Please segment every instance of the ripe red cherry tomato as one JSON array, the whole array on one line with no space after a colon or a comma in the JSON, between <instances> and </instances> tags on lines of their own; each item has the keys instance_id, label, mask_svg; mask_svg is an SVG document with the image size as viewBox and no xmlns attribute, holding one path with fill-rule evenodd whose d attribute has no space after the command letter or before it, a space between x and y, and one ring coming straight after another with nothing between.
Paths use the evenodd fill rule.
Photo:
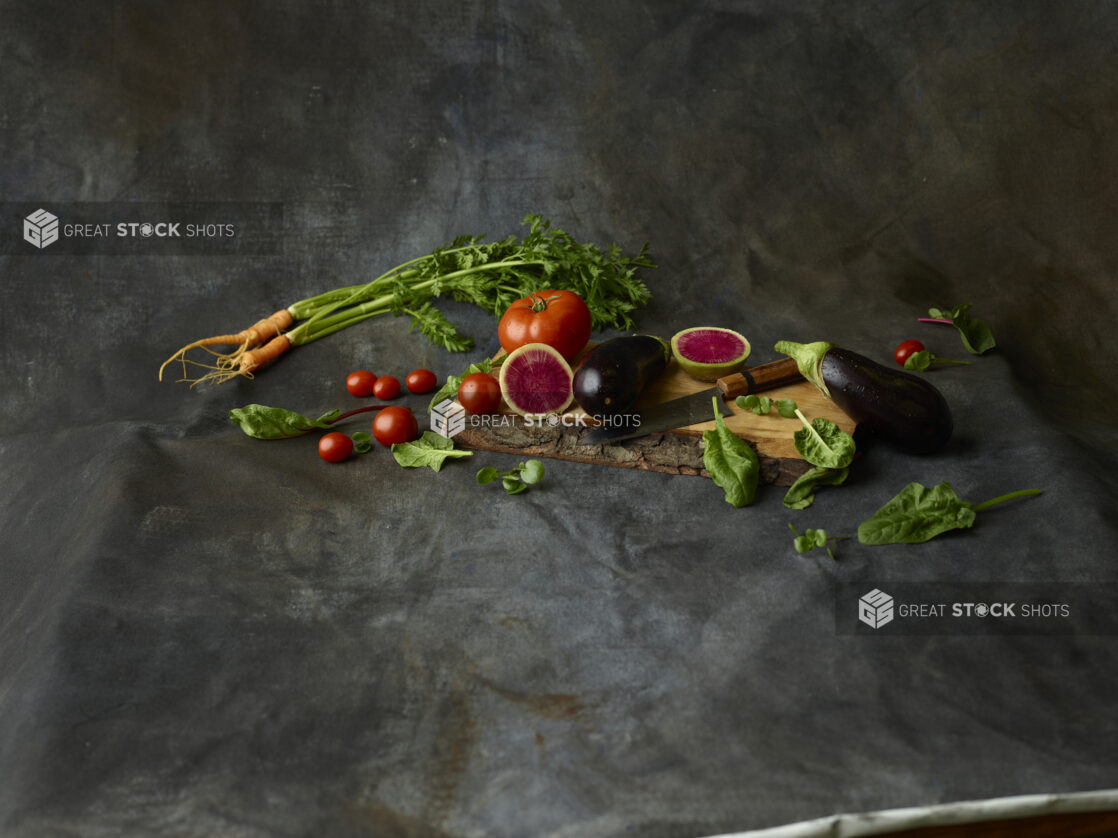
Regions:
<instances>
[{"instance_id":1,"label":"ripe red cherry tomato","mask_svg":"<svg viewBox=\"0 0 1118 838\"><path fill-rule=\"evenodd\" d=\"M458 390L458 399L467 412L473 414L488 414L496 412L500 402L501 394L499 382L491 375L479 372L468 375L462 381Z\"/></svg>"},{"instance_id":2,"label":"ripe red cherry tomato","mask_svg":"<svg viewBox=\"0 0 1118 838\"><path fill-rule=\"evenodd\" d=\"M379 410L371 425L374 438L383 445L388 446L394 444L412 441L419 436L417 420L410 409L400 406L389 406Z\"/></svg>"},{"instance_id":3,"label":"ripe red cherry tomato","mask_svg":"<svg viewBox=\"0 0 1118 838\"><path fill-rule=\"evenodd\" d=\"M925 346L919 340L910 339L902 342L896 347L894 355L896 362L903 367L909 357L914 354L925 350Z\"/></svg>"},{"instance_id":4,"label":"ripe red cherry tomato","mask_svg":"<svg viewBox=\"0 0 1118 838\"><path fill-rule=\"evenodd\" d=\"M346 434L339 432L330 432L321 437L318 444L318 451L321 458L327 462L336 463L344 461L352 454L354 447L353 439Z\"/></svg>"},{"instance_id":5,"label":"ripe red cherry tomato","mask_svg":"<svg viewBox=\"0 0 1118 838\"><path fill-rule=\"evenodd\" d=\"M585 302L575 293L565 290L542 290L517 301L509 307L499 322L498 335L502 347L509 353L521 346L531 343L543 343L553 347L566 359L570 360L584 348L591 334L591 314Z\"/></svg>"},{"instance_id":6,"label":"ripe red cherry tomato","mask_svg":"<svg viewBox=\"0 0 1118 838\"><path fill-rule=\"evenodd\" d=\"M425 369L416 369L407 376L405 382L408 389L411 393L424 394L433 391L437 384L437 377L432 371Z\"/></svg>"},{"instance_id":7,"label":"ripe red cherry tomato","mask_svg":"<svg viewBox=\"0 0 1118 838\"><path fill-rule=\"evenodd\" d=\"M374 385L377 380L377 376L370 371L366 370L359 370L350 374L346 380L346 386L349 393L357 397L365 398L373 394Z\"/></svg>"},{"instance_id":8,"label":"ripe red cherry tomato","mask_svg":"<svg viewBox=\"0 0 1118 838\"><path fill-rule=\"evenodd\" d=\"M381 376L373 383L372 393L377 399L384 400L393 399L399 395L401 387L399 380L393 376Z\"/></svg>"}]
</instances>

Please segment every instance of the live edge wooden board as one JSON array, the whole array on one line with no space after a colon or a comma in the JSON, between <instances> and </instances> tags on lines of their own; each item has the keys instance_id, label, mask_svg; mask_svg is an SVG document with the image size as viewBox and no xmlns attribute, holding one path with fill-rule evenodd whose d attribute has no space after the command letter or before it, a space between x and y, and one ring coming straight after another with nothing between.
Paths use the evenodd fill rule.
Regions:
<instances>
[{"instance_id":1,"label":"live edge wooden board","mask_svg":"<svg viewBox=\"0 0 1118 838\"><path fill-rule=\"evenodd\" d=\"M709 476L703 468L702 433L714 427L712 407L711 421L614 444L579 446L578 441L592 428L577 425L587 420L585 412L574 403L555 424L528 423L501 404L502 419L478 426L476 417L454 439L461 447L482 450L679 474ZM754 446L762 466L761 482L787 486L811 467L795 451L792 434L802 426L798 420L783 418L775 410L763 417L738 407L730 400L732 414L723 418L728 428ZM808 418L828 417L847 433L853 433L854 422L809 382L803 381L760 393L773 399L792 398ZM711 388L715 385L690 378L672 359L666 372L644 392L638 409Z\"/></svg>"}]
</instances>

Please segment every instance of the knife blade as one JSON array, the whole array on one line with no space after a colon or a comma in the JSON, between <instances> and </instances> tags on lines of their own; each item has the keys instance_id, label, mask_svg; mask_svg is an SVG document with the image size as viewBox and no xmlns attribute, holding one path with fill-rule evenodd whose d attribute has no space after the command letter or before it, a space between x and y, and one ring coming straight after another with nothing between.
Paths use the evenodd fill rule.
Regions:
<instances>
[{"instance_id":1,"label":"knife blade","mask_svg":"<svg viewBox=\"0 0 1118 838\"><path fill-rule=\"evenodd\" d=\"M602 426L594 429L579 440L578 445L614 444L654 433L672 430L708 421L712 419L712 397L718 397L718 409L724 417L732 412L726 403L730 399L787 385L803 380L794 358L786 358L755 367L718 379L714 387L650 407L637 414L625 417L628 421L623 424Z\"/></svg>"}]
</instances>

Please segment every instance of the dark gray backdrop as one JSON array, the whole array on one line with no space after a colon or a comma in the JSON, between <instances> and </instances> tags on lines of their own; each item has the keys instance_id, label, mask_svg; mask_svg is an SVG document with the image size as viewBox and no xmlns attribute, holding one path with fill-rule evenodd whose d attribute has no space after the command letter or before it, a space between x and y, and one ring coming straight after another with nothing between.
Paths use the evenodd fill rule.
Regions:
<instances>
[{"instance_id":1,"label":"dark gray backdrop","mask_svg":"<svg viewBox=\"0 0 1118 838\"><path fill-rule=\"evenodd\" d=\"M0 504L0 823L5 834L696 836L854 810L1116 786L1114 637L858 637L835 634L836 588L934 581L1115 582L1115 219L1118 7L1110 3L561 2L0 3L0 198L8 202L263 201L283 204L282 249L268 257L71 256L18 249L0 258L4 498ZM513 463L493 454L434 473L399 469L383 451L334 469L317 460L313 438L281 443L248 441L225 420L228 409L253 401L311 412L350 404L341 384L349 369L457 371L493 347L494 319L459 305L446 309L480 340L468 359L433 348L400 321L382 317L295 352L255 380L197 389L155 380L157 363L187 339L239 327L299 297L363 280L464 233L515 234L525 213L538 211L580 239L635 249L649 241L659 269L644 273L655 297L637 323L652 334L715 321L746 332L763 362L776 339L828 339L885 361L899 339L921 336L938 355L963 357L954 333L913 322L929 306L971 301L999 338L999 349L969 366L932 373L957 415L956 439L933 459L871 449L848 485L793 513L771 489L751 509L732 510L708 481L549 462L546 484L516 499L473 483L477 467ZM906 548L839 547L839 560L794 554L787 522L846 534L907 482L948 480L971 501L1035 485L1043 496L984 513L973 531Z\"/></svg>"}]
</instances>

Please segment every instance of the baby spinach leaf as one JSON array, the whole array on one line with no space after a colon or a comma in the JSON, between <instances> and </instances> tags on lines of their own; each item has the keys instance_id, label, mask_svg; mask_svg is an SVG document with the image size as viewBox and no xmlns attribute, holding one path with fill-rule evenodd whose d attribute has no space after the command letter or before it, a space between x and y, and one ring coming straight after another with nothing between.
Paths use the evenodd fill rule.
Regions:
<instances>
[{"instance_id":1,"label":"baby spinach leaf","mask_svg":"<svg viewBox=\"0 0 1118 838\"><path fill-rule=\"evenodd\" d=\"M460 458L472 456L474 452L456 449L452 440L432 431L425 431L419 439L409 442L393 444L391 450L396 462L403 467L429 467L436 472L440 471L446 460L452 458Z\"/></svg>"},{"instance_id":2,"label":"baby spinach leaf","mask_svg":"<svg viewBox=\"0 0 1118 838\"><path fill-rule=\"evenodd\" d=\"M970 316L971 303L964 303L949 309L930 308L929 315L933 318L937 318L949 321L955 326L959 333L965 348L973 354L980 355L995 347L996 342L990 329L984 321Z\"/></svg>"},{"instance_id":3,"label":"baby spinach leaf","mask_svg":"<svg viewBox=\"0 0 1118 838\"><path fill-rule=\"evenodd\" d=\"M871 545L898 543L921 543L950 530L972 527L976 516L971 504L959 498L946 480L932 489L915 482L911 483L857 528L860 543Z\"/></svg>"},{"instance_id":4,"label":"baby spinach leaf","mask_svg":"<svg viewBox=\"0 0 1118 838\"><path fill-rule=\"evenodd\" d=\"M856 445L852 437L843 431L832 421L818 416L809 422L800 410L796 410L796 416L801 420L803 427L794 433L794 446L803 459L815 466L830 469L842 469L848 467L853 461L856 450Z\"/></svg>"},{"instance_id":5,"label":"baby spinach leaf","mask_svg":"<svg viewBox=\"0 0 1118 838\"><path fill-rule=\"evenodd\" d=\"M950 530L970 528L975 521L976 513L1012 499L1039 494L1040 489L1026 489L1013 492L976 504L960 499L949 484L945 481L931 489L913 481L858 528L858 538L861 543L871 545L898 543L921 543Z\"/></svg>"},{"instance_id":6,"label":"baby spinach leaf","mask_svg":"<svg viewBox=\"0 0 1118 838\"><path fill-rule=\"evenodd\" d=\"M229 418L243 430L245 434L258 439L280 439L300 436L312 430L331 428L334 420L341 416L341 410L332 410L315 419L289 410L256 404L249 404L244 407L232 409L229 413Z\"/></svg>"},{"instance_id":7,"label":"baby spinach leaf","mask_svg":"<svg viewBox=\"0 0 1118 838\"><path fill-rule=\"evenodd\" d=\"M723 420L715 397L712 402L714 408L715 428L703 432L704 449L703 460L704 466L716 484L725 491L725 501L738 508L751 504L755 498L760 475L760 464L756 453L750 444L729 430Z\"/></svg>"},{"instance_id":8,"label":"baby spinach leaf","mask_svg":"<svg viewBox=\"0 0 1118 838\"><path fill-rule=\"evenodd\" d=\"M823 485L838 486L845 482L849 474L849 468L836 469L819 467L814 467L800 476L788 490L783 500L783 504L790 509L804 509L810 506L814 501L816 488Z\"/></svg>"}]
</instances>

